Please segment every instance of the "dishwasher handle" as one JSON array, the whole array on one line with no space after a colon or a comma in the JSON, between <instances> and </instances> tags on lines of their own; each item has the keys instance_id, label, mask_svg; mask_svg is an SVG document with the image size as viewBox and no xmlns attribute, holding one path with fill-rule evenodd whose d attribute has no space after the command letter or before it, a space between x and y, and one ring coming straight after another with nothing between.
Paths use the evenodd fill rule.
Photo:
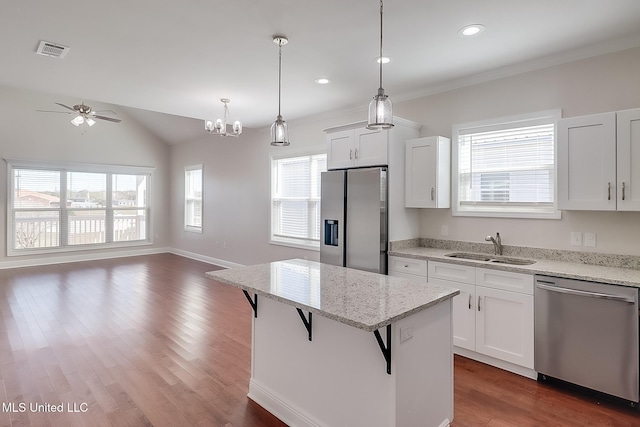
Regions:
<instances>
[{"instance_id":1,"label":"dishwasher handle","mask_svg":"<svg viewBox=\"0 0 640 427\"><path fill-rule=\"evenodd\" d=\"M562 293L567 294L601 299L605 299L623 302L631 303L635 303L636 299L632 297L626 296L584 291L560 287L554 286L550 286L537 282L535 287L542 289L554 292Z\"/></svg>"}]
</instances>

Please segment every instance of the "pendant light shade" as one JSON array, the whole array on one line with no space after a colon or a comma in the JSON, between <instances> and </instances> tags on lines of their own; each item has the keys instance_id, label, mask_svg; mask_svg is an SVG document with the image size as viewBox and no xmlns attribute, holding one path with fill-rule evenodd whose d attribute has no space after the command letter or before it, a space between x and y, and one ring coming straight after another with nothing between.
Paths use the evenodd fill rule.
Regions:
<instances>
[{"instance_id":1,"label":"pendant light shade","mask_svg":"<svg viewBox=\"0 0 640 427\"><path fill-rule=\"evenodd\" d=\"M273 37L273 42L279 46L278 79L278 113L276 121L271 125L271 145L276 146L289 146L290 144L289 140L288 127L286 123L282 118L281 113L281 75L282 47L288 43L288 40L285 36L277 35Z\"/></svg>"},{"instance_id":2,"label":"pendant light shade","mask_svg":"<svg viewBox=\"0 0 640 427\"><path fill-rule=\"evenodd\" d=\"M388 129L394 126L393 122L392 103L389 97L385 94L382 82L383 80L382 75L383 61L379 60L379 88L377 93L373 98L369 105L368 120L367 129ZM383 58L382 52L383 36L383 1L380 0L380 40L379 59Z\"/></svg>"}]
</instances>

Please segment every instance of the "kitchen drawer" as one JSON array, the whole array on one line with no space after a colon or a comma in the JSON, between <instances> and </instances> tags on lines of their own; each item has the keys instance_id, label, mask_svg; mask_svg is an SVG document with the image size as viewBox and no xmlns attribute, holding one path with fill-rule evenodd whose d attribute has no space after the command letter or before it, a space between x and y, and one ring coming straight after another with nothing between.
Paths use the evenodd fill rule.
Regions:
<instances>
[{"instance_id":1,"label":"kitchen drawer","mask_svg":"<svg viewBox=\"0 0 640 427\"><path fill-rule=\"evenodd\" d=\"M388 274L389 276L407 279L410 279L419 281L425 284L427 283L427 277L422 275L418 275L401 272L396 271L392 271L390 270Z\"/></svg>"},{"instance_id":2,"label":"kitchen drawer","mask_svg":"<svg viewBox=\"0 0 640 427\"><path fill-rule=\"evenodd\" d=\"M415 275L425 277L427 277L427 261L423 260L393 256L389 256L388 260L388 264L389 276L393 272L403 273Z\"/></svg>"},{"instance_id":3,"label":"kitchen drawer","mask_svg":"<svg viewBox=\"0 0 640 427\"><path fill-rule=\"evenodd\" d=\"M476 284L482 286L498 289L533 295L534 283L534 277L533 275L497 270L482 268L476 268Z\"/></svg>"},{"instance_id":4,"label":"kitchen drawer","mask_svg":"<svg viewBox=\"0 0 640 427\"><path fill-rule=\"evenodd\" d=\"M433 261L428 262L428 275L429 279L438 279L459 282L473 284L475 283L476 277L475 267L455 264Z\"/></svg>"}]
</instances>

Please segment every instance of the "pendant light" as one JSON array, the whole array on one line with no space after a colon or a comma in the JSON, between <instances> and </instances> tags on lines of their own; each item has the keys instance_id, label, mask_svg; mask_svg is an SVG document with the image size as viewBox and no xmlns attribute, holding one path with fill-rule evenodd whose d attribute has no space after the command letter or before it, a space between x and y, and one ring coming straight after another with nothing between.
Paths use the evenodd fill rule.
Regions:
<instances>
[{"instance_id":1,"label":"pendant light","mask_svg":"<svg viewBox=\"0 0 640 427\"><path fill-rule=\"evenodd\" d=\"M288 131L288 127L286 123L282 118L281 113L281 71L282 47L288 43L288 39L284 36L280 35L273 36L273 42L279 46L278 81L279 79L278 88L278 115L276 120L271 127L271 145L276 146L290 146Z\"/></svg>"},{"instance_id":2,"label":"pendant light","mask_svg":"<svg viewBox=\"0 0 640 427\"><path fill-rule=\"evenodd\" d=\"M392 103L387 94L386 95L382 86L382 70L383 66L382 61L383 25L383 1L380 0L380 39L379 62L379 77L380 83L378 91L369 105L368 122L367 129L388 129L393 127Z\"/></svg>"}]
</instances>

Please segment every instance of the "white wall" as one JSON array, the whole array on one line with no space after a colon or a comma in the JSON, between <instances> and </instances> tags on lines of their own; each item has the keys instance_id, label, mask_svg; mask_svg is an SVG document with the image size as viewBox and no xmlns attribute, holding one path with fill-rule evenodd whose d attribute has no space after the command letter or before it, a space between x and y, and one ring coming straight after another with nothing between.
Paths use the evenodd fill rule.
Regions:
<instances>
[{"instance_id":1,"label":"white wall","mask_svg":"<svg viewBox=\"0 0 640 427\"><path fill-rule=\"evenodd\" d=\"M120 124L98 121L93 128L72 126L69 122L73 115L37 112L36 110L48 110L59 111L64 110L53 102L58 102L72 106L81 100L66 97L0 86L0 156L5 159L13 159L54 162L70 162L115 165L145 166L154 168L151 198L153 202L151 218L154 236L154 244L143 248L147 250L168 247L170 241L168 206L170 197L168 175L170 150L166 143L161 142L121 111L117 117L123 120ZM48 259L75 256L71 253L47 255L6 257L6 226L1 226L0 231L0 266L34 262L44 262ZM6 162L0 160L0 224L6 224L7 176ZM84 256L108 256L122 250L103 249L82 254ZM109 109L113 111L116 107L85 100L94 110Z\"/></svg>"},{"instance_id":2,"label":"white wall","mask_svg":"<svg viewBox=\"0 0 640 427\"><path fill-rule=\"evenodd\" d=\"M363 111L334 112L319 119L309 119L289 122L292 148L270 147L268 131L249 130L237 139L216 137L207 135L195 142L173 146L171 156L172 205L171 209L172 247L221 260L247 264L296 257L318 260L318 252L269 245L269 200L270 186L269 155L271 151L293 151L324 144L323 129L367 119L363 104ZM453 124L562 107L564 117L640 107L640 49L632 49L479 84L410 101L398 102L394 105L394 115L423 124L420 136L441 135L450 137ZM533 247L588 250L570 246L570 231L597 232L597 247L593 250L602 252L640 255L640 213L564 212L561 220L542 220L475 218L451 217L451 209L439 210L423 209L420 213L420 237L426 237L478 242L488 234L500 232L504 244ZM183 166L203 163L205 168L205 203L204 234L183 232ZM448 236L440 235L441 225L448 225Z\"/></svg>"},{"instance_id":3,"label":"white wall","mask_svg":"<svg viewBox=\"0 0 640 427\"><path fill-rule=\"evenodd\" d=\"M640 107L640 47L518 75L398 104L394 114L422 123L421 136L438 135L451 136L451 128L454 124L557 108L561 108L565 117L620 110ZM421 212L420 237L440 238L465 241L481 242L487 234L500 233L503 244L510 245L635 255L640 255L640 212L603 212L563 211L561 220L537 220L452 217L450 209L444 210L426 209ZM597 233L597 248L570 246L571 231L593 232ZM441 225L448 225L448 236L441 235Z\"/></svg>"}]
</instances>

